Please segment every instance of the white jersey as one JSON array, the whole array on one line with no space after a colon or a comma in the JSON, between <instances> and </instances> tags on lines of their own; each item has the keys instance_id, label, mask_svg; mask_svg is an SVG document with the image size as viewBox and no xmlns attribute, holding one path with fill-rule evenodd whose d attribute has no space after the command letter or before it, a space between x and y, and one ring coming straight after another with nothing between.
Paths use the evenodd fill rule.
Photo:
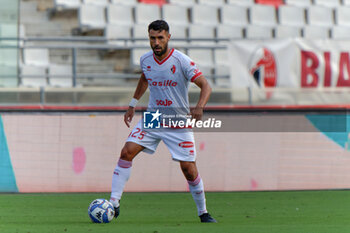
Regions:
<instances>
[{"instance_id":1,"label":"white jersey","mask_svg":"<svg viewBox=\"0 0 350 233\"><path fill-rule=\"evenodd\" d=\"M140 58L140 62L143 73L148 82L148 86L150 90L150 94L148 107L148 111L154 111L159 110L162 114L177 115L189 114L189 109L188 90L189 82L193 81L202 74L191 59L184 54L174 49L172 49L166 58L161 61L157 60L152 51L145 54ZM154 153L158 145L161 140L165 143L171 153L174 160L181 161L195 161L196 157L196 152L193 132L187 129L165 130L155 129L157 130L143 129L143 120L140 120L128 137L127 141L136 143L144 147L144 152L150 153Z\"/></svg>"},{"instance_id":2,"label":"white jersey","mask_svg":"<svg viewBox=\"0 0 350 233\"><path fill-rule=\"evenodd\" d=\"M148 81L148 86L150 90L150 94L148 108L149 110L160 109L171 109L177 113L184 113L185 110L188 114L189 112L188 88L189 82L193 82L198 77L202 74L193 61L186 55L175 49L171 49L171 50L167 57L160 61L156 58L152 50L140 57L140 63L143 73Z\"/></svg>"}]
</instances>

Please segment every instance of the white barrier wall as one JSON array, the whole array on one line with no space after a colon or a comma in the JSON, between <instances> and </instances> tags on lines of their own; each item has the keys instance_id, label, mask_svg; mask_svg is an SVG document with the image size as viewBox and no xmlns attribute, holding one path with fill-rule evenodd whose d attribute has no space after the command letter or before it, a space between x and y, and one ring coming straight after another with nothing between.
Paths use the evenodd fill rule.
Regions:
<instances>
[{"instance_id":1,"label":"white barrier wall","mask_svg":"<svg viewBox=\"0 0 350 233\"><path fill-rule=\"evenodd\" d=\"M212 191L257 190L314 189L325 189L350 188L350 157L347 148L347 132L339 133L339 137L333 137L321 132L215 132L195 133L198 156L198 166L207 190ZM122 113L106 114L42 114L8 114L2 115L3 126L17 186L19 192L90 192L109 191L113 172L119 156L120 151L130 131L124 124L122 118ZM162 142L156 153L152 155L142 153L134 160L132 174L125 191L186 191L188 187L177 162L172 161L169 153ZM305 118L304 125L308 127L313 125ZM140 117L134 119L134 125ZM346 140L338 139L345 136Z\"/></svg>"}]
</instances>

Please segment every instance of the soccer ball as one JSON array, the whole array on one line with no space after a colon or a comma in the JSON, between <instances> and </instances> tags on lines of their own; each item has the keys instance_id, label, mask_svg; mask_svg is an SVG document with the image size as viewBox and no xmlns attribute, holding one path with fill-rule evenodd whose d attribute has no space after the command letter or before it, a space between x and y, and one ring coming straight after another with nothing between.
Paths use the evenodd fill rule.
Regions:
<instances>
[{"instance_id":1,"label":"soccer ball","mask_svg":"<svg viewBox=\"0 0 350 233\"><path fill-rule=\"evenodd\" d=\"M89 216L94 223L108 223L113 219L115 211L113 205L108 201L104 199L97 199L93 201L92 201L88 209L88 212Z\"/></svg>"}]
</instances>

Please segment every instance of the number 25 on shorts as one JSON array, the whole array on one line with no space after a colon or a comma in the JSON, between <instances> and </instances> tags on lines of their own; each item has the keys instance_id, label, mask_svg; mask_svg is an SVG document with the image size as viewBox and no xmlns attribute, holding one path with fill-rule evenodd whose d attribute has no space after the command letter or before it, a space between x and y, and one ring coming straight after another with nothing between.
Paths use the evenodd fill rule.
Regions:
<instances>
[{"instance_id":1,"label":"number 25 on shorts","mask_svg":"<svg viewBox=\"0 0 350 233\"><path fill-rule=\"evenodd\" d=\"M136 128L135 131L130 133L128 137L139 138L137 139L142 140L144 137L146 133L146 132L141 130L140 128Z\"/></svg>"}]
</instances>

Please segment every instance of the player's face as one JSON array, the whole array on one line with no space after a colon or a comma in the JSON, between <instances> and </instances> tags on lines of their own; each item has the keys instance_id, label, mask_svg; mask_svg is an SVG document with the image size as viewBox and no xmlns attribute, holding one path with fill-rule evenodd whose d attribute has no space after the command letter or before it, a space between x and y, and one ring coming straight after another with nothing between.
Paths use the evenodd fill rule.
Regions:
<instances>
[{"instance_id":1,"label":"player's face","mask_svg":"<svg viewBox=\"0 0 350 233\"><path fill-rule=\"evenodd\" d=\"M164 30L160 31L156 31L152 29L149 31L149 35L150 45L153 51L156 56L162 58L163 55L165 55L168 49L168 42L170 38L170 33Z\"/></svg>"}]
</instances>

